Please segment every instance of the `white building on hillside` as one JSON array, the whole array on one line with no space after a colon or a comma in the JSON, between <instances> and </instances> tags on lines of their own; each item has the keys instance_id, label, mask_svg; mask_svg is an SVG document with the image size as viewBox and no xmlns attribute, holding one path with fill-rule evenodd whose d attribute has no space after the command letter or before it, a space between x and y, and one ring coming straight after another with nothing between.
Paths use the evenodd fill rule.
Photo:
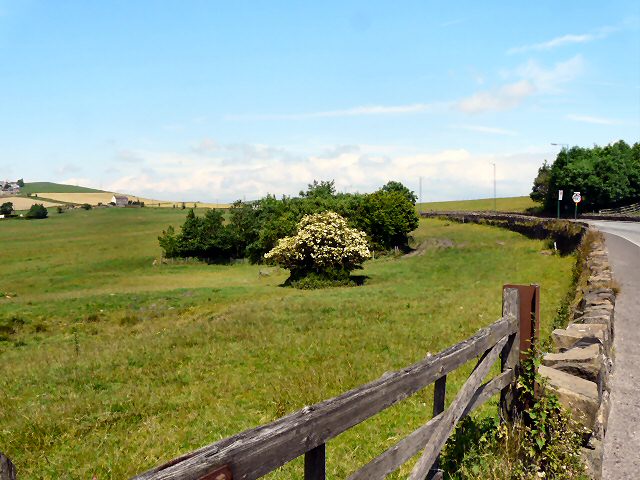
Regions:
<instances>
[{"instance_id":1,"label":"white building on hillside","mask_svg":"<svg viewBox=\"0 0 640 480\"><path fill-rule=\"evenodd\" d=\"M123 195L115 194L114 194L111 199L111 203L115 204L115 206L119 207L123 207L127 206L128 202L128 197Z\"/></svg>"}]
</instances>

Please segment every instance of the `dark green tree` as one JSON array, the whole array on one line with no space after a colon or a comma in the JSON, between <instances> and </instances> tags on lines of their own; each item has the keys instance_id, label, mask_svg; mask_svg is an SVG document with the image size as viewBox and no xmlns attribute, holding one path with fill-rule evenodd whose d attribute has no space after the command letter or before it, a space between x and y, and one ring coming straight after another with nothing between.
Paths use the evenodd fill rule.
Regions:
<instances>
[{"instance_id":1,"label":"dark green tree","mask_svg":"<svg viewBox=\"0 0 640 480\"><path fill-rule=\"evenodd\" d=\"M366 196L360 208L360 214L355 218L356 225L368 234L375 249L380 250L387 250L397 247L405 250L408 245L409 234L418 227L419 219L414 206L403 193L396 191L387 192L381 190Z\"/></svg>"},{"instance_id":2,"label":"dark green tree","mask_svg":"<svg viewBox=\"0 0 640 480\"><path fill-rule=\"evenodd\" d=\"M401 182L397 181L390 181L379 190L387 192L397 192L402 193L414 206L418 198L416 194L407 187L402 184Z\"/></svg>"},{"instance_id":3,"label":"dark green tree","mask_svg":"<svg viewBox=\"0 0 640 480\"><path fill-rule=\"evenodd\" d=\"M48 214L48 210L41 204L33 204L30 208L26 215L26 218L31 219L42 219L47 218Z\"/></svg>"},{"instance_id":4,"label":"dark green tree","mask_svg":"<svg viewBox=\"0 0 640 480\"><path fill-rule=\"evenodd\" d=\"M13 203L11 202L4 202L0 207L0 214L6 215L10 215L13 211Z\"/></svg>"},{"instance_id":5,"label":"dark green tree","mask_svg":"<svg viewBox=\"0 0 640 480\"><path fill-rule=\"evenodd\" d=\"M530 198L534 201L539 202L543 202L545 199L549 190L549 185L551 174L551 168L547 162L547 160L545 160L543 165L538 169L538 174L534 181L532 190L530 194Z\"/></svg>"},{"instance_id":6,"label":"dark green tree","mask_svg":"<svg viewBox=\"0 0 640 480\"><path fill-rule=\"evenodd\" d=\"M325 198L334 196L336 192L335 187L335 180L327 181L320 181L314 180L312 184L308 184L307 192L300 191L299 195L302 197L316 197Z\"/></svg>"}]
</instances>

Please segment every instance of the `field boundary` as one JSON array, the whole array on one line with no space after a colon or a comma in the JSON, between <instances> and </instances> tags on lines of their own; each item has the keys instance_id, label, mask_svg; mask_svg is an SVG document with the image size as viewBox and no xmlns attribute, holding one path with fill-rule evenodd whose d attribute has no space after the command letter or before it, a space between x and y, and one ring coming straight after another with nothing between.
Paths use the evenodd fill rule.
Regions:
<instances>
[{"instance_id":1,"label":"field boundary","mask_svg":"<svg viewBox=\"0 0 640 480\"><path fill-rule=\"evenodd\" d=\"M520 286L506 285L503 289L503 314L500 319L469 338L402 370L386 374L377 380L336 397L305 408L269 424L248 430L177 458L135 477L136 480L184 479L189 480L257 479L304 454L304 480L326 479L325 466L327 441L428 386L434 384L433 418L350 476L349 480L382 479L422 451L421 457L413 469L410 479L443 478L438 466L439 454L458 421L500 392L501 418L509 418L513 415L515 390L522 352L530 347L535 338L539 301L531 301L537 294L521 295L526 289L537 291L535 286ZM446 379L448 374L478 356L477 365L449 407L445 411ZM485 378L499 357L502 372L483 384Z\"/></svg>"}]
</instances>

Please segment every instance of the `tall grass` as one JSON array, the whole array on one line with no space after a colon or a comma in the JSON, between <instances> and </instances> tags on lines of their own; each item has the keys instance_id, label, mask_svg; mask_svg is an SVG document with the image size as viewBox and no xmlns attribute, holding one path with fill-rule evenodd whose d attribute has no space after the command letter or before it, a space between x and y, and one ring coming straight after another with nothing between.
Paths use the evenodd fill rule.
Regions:
<instances>
[{"instance_id":1,"label":"tall grass","mask_svg":"<svg viewBox=\"0 0 640 480\"><path fill-rule=\"evenodd\" d=\"M545 245L514 233L485 226L451 224L437 220L422 221L414 240L423 246L412 257L383 257L365 264L366 285L306 292L278 286L288 277L286 271L250 265L218 266L183 264L152 266L159 253L156 236L168 223L181 224L184 214L169 209L72 211L43 221L5 223L0 230L0 243L13 245L0 253L3 270L3 287L15 296L0 300L0 319L20 317L0 345L0 449L15 461L21 478L124 478L192 449L274 419L377 378L385 372L402 368L465 338L500 317L501 288L504 283L541 283L543 326L550 323L571 281L572 258L539 254ZM430 418L432 391L430 387L328 443L328 472L331 477L344 477ZM449 401L464 381L474 365L468 365L448 377ZM300 475L300 461L276 472L269 478L292 478Z\"/></svg>"}]
</instances>

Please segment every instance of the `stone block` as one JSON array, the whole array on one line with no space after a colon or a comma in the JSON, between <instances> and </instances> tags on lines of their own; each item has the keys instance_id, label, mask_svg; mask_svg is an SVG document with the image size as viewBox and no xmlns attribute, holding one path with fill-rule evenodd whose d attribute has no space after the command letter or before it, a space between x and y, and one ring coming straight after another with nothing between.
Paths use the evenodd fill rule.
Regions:
<instances>
[{"instance_id":1,"label":"stone block","mask_svg":"<svg viewBox=\"0 0 640 480\"><path fill-rule=\"evenodd\" d=\"M542 361L543 365L571 374L592 382L599 383L601 373L604 363L603 347L597 339L590 342L582 340L571 348L561 353L551 353L545 354Z\"/></svg>"},{"instance_id":2,"label":"stone block","mask_svg":"<svg viewBox=\"0 0 640 480\"><path fill-rule=\"evenodd\" d=\"M608 391L603 391L601 399L601 403L596 416L596 422L595 422L593 434L597 440L603 440L607 430L608 425L608 421L610 410L611 404L610 399L610 395Z\"/></svg>"},{"instance_id":3,"label":"stone block","mask_svg":"<svg viewBox=\"0 0 640 480\"><path fill-rule=\"evenodd\" d=\"M547 366L541 365L539 368L539 374L546 379L547 387L551 393L555 394L562 405L570 412L574 419L592 432L600 404L600 401L597 384L579 377L575 376Z\"/></svg>"},{"instance_id":4,"label":"stone block","mask_svg":"<svg viewBox=\"0 0 640 480\"><path fill-rule=\"evenodd\" d=\"M592 437L589 443L586 447L581 448L581 456L585 465L586 472L589 478L596 480L600 480L602 477L603 449L603 445L601 441Z\"/></svg>"}]
</instances>

